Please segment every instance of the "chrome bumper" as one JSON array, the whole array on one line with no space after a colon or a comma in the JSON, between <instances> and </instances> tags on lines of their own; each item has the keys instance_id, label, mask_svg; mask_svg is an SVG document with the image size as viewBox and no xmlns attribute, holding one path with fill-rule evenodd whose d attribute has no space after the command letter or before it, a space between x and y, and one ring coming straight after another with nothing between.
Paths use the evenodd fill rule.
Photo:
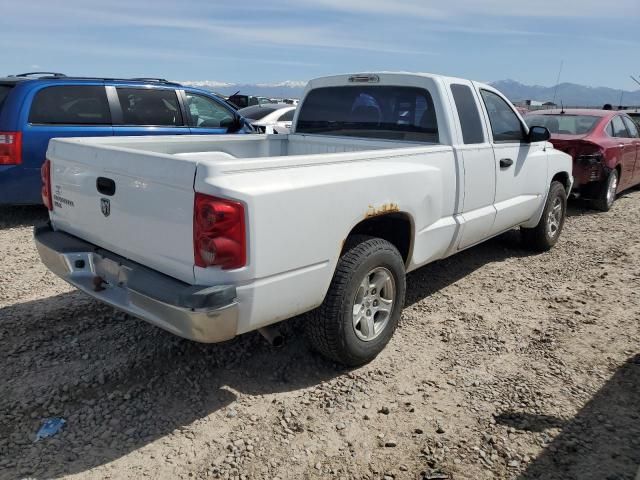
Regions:
<instances>
[{"instance_id":1,"label":"chrome bumper","mask_svg":"<svg viewBox=\"0 0 640 480\"><path fill-rule=\"evenodd\" d=\"M42 262L54 273L72 285L99 300L116 308L164 329L176 335L195 341L207 343L219 342L233 338L237 333L238 311L235 287L230 285L212 286L198 286L190 285L136 263L65 233L55 231L48 225L34 228L34 239Z\"/></svg>"}]
</instances>

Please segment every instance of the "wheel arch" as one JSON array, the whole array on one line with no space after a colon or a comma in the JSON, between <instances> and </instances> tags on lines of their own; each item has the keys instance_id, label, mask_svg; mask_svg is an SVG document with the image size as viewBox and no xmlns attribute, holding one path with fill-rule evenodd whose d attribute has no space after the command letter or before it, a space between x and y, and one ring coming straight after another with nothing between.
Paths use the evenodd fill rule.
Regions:
<instances>
[{"instance_id":1,"label":"wheel arch","mask_svg":"<svg viewBox=\"0 0 640 480\"><path fill-rule=\"evenodd\" d=\"M396 247L402 256L405 266L407 266L412 255L414 244L414 236L415 228L413 219L411 215L405 212L398 211L379 215L371 215L354 225L343 242L343 248L348 239L354 235L368 235L374 237L381 238L388 241Z\"/></svg>"},{"instance_id":2,"label":"wheel arch","mask_svg":"<svg viewBox=\"0 0 640 480\"><path fill-rule=\"evenodd\" d=\"M560 171L555 173L550 182L549 187L554 181L558 181L564 185L567 195L569 194L572 185L572 181L571 176L568 172L564 171Z\"/></svg>"}]
</instances>

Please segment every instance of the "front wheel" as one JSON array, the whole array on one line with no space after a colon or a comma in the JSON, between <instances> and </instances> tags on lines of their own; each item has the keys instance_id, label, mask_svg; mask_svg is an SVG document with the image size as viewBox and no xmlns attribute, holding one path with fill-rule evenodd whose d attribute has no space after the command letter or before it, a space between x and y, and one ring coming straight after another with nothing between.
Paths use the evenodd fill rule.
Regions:
<instances>
[{"instance_id":1,"label":"front wheel","mask_svg":"<svg viewBox=\"0 0 640 480\"><path fill-rule=\"evenodd\" d=\"M397 326L404 303L406 285L404 263L400 254L394 245L382 239L359 235L350 238L340 258L326 297L322 305L312 313L307 325L306 333L310 342L315 349L327 357L349 366L357 366L369 362L379 354L390 340Z\"/></svg>"},{"instance_id":2,"label":"front wheel","mask_svg":"<svg viewBox=\"0 0 640 480\"><path fill-rule=\"evenodd\" d=\"M566 216L567 196L564 185L557 181L551 183L545 207L539 222L534 228L521 228L522 236L524 244L529 248L535 251L546 251L552 248L557 242L561 234Z\"/></svg>"}]
</instances>

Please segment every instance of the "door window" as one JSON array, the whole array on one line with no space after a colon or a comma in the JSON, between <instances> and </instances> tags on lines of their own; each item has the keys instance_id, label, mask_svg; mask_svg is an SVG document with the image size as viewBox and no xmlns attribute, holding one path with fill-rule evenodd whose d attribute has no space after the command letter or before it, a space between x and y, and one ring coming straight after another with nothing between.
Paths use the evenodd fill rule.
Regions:
<instances>
[{"instance_id":1,"label":"door window","mask_svg":"<svg viewBox=\"0 0 640 480\"><path fill-rule=\"evenodd\" d=\"M175 90L159 89L121 88L116 88L122 112L124 125L159 126L184 126L180 108Z\"/></svg>"},{"instance_id":2,"label":"door window","mask_svg":"<svg viewBox=\"0 0 640 480\"><path fill-rule=\"evenodd\" d=\"M490 122L494 142L519 142L524 140L524 130L520 121L517 115L504 99L492 92L485 90L480 90L486 107Z\"/></svg>"},{"instance_id":3,"label":"door window","mask_svg":"<svg viewBox=\"0 0 640 480\"><path fill-rule=\"evenodd\" d=\"M462 130L464 144L476 144L484 142L484 130L481 121L477 105L475 101L473 93L470 87L466 85L456 84L451 84L451 89L456 107Z\"/></svg>"},{"instance_id":4,"label":"door window","mask_svg":"<svg viewBox=\"0 0 640 480\"><path fill-rule=\"evenodd\" d=\"M42 89L34 97L29 115L29 122L33 124L95 125L111 125L111 118L109 106L104 86L55 86Z\"/></svg>"},{"instance_id":5,"label":"door window","mask_svg":"<svg viewBox=\"0 0 640 480\"><path fill-rule=\"evenodd\" d=\"M629 132L631 138L637 138L640 136L639 133L638 128L636 125L630 118L626 117L622 117L623 120Z\"/></svg>"},{"instance_id":6,"label":"door window","mask_svg":"<svg viewBox=\"0 0 640 480\"><path fill-rule=\"evenodd\" d=\"M621 116L615 116L611 122L611 128L610 132L612 132L612 137L623 138L629 138L629 133L623 121Z\"/></svg>"},{"instance_id":7,"label":"door window","mask_svg":"<svg viewBox=\"0 0 640 480\"><path fill-rule=\"evenodd\" d=\"M226 108L213 100L201 95L186 92L187 104L191 118L191 126L205 128L221 128L222 121L228 121L233 119L233 114Z\"/></svg>"}]
</instances>

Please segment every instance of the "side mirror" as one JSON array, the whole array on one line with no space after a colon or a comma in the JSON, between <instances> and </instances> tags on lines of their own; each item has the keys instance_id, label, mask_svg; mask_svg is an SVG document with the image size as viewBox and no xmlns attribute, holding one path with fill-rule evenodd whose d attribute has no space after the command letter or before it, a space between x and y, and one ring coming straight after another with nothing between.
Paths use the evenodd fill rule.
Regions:
<instances>
[{"instance_id":1,"label":"side mirror","mask_svg":"<svg viewBox=\"0 0 640 480\"><path fill-rule=\"evenodd\" d=\"M533 126L529 128L528 141L530 143L536 142L547 141L551 138L551 134L547 128L543 126Z\"/></svg>"},{"instance_id":2,"label":"side mirror","mask_svg":"<svg viewBox=\"0 0 640 480\"><path fill-rule=\"evenodd\" d=\"M245 120L242 116L235 115L232 117L228 117L224 119L220 122L220 127L227 128L228 133L233 133L238 131L242 129L245 125Z\"/></svg>"}]
</instances>

